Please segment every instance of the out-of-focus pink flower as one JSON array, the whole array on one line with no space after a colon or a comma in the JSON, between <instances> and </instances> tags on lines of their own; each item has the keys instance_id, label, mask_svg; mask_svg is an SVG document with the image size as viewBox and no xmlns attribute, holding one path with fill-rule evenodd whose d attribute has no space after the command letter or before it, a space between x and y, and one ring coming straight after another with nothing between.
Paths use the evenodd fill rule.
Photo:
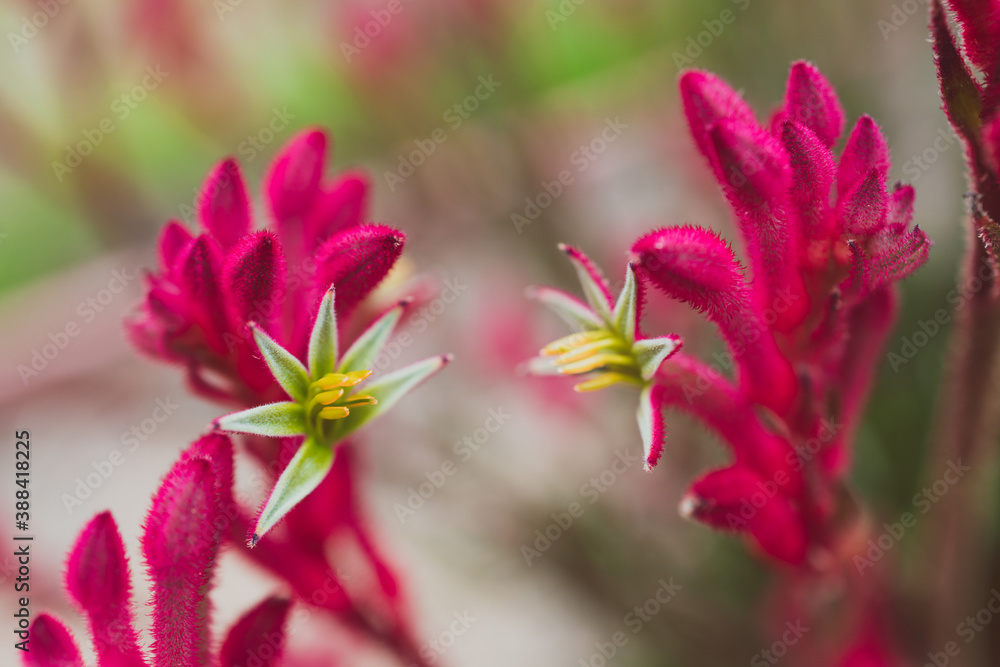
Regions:
<instances>
[{"instance_id":1,"label":"out-of-focus pink flower","mask_svg":"<svg viewBox=\"0 0 1000 667\"><path fill-rule=\"evenodd\" d=\"M147 515L141 544L152 585L151 651L147 657L141 649L133 615L129 564L117 525L108 511L96 516L79 536L67 562L66 587L70 597L86 618L99 664L103 667L144 667L148 665L214 665L232 667L244 664L249 649L256 655L265 655L260 665L275 665L280 661L285 637L284 625L291 603L271 596L249 611L228 630L217 653L210 633L211 609L209 598L216 558L230 520L233 461L232 446L224 435L207 435L192 445L164 478ZM29 649L24 662L30 667L83 667L78 645L62 623L48 614L39 614L29 630Z\"/></svg>"},{"instance_id":2,"label":"out-of-focus pink flower","mask_svg":"<svg viewBox=\"0 0 1000 667\"><path fill-rule=\"evenodd\" d=\"M1000 4L991 1L969 0L932 1L931 6L931 32L944 111L964 146L970 175L970 185L976 196L972 202L973 224L995 268L1000 260ZM964 58L949 28L944 4L953 9L963 37ZM980 75L977 81L974 71Z\"/></svg>"}]
</instances>

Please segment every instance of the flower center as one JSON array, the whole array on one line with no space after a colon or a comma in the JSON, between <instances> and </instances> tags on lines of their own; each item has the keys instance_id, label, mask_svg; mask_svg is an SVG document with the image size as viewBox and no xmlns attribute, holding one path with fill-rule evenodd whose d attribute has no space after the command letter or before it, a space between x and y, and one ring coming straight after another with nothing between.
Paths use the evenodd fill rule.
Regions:
<instances>
[{"instance_id":1,"label":"flower center","mask_svg":"<svg viewBox=\"0 0 1000 667\"><path fill-rule=\"evenodd\" d=\"M547 345L540 352L541 356L556 357L553 362L559 373L569 375L579 375L592 372L600 372L595 377L575 385L574 390L582 392L599 390L619 382L626 382L642 386L639 364L632 354L630 345L615 332L605 329L600 329L572 334Z\"/></svg>"},{"instance_id":2,"label":"flower center","mask_svg":"<svg viewBox=\"0 0 1000 667\"><path fill-rule=\"evenodd\" d=\"M311 383L306 400L306 416L315 433L322 435L324 426L327 421L342 419L348 416L351 408L378 404L374 397L364 394L348 394L351 389L371 375L371 369L344 373L330 373Z\"/></svg>"}]
</instances>

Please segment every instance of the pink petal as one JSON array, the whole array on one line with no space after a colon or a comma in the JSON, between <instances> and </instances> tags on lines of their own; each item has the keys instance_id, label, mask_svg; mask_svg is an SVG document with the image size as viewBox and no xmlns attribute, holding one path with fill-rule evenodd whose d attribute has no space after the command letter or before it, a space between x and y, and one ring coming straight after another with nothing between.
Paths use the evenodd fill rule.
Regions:
<instances>
[{"instance_id":1,"label":"pink petal","mask_svg":"<svg viewBox=\"0 0 1000 667\"><path fill-rule=\"evenodd\" d=\"M687 303L716 323L727 342L740 372L740 381L752 398L782 414L791 408L797 392L797 380L788 362L778 351L771 332L752 305L748 287L743 279L742 270L729 246L712 231L696 227L674 227L655 231L639 239L634 245L632 251L639 267L648 274L649 279L668 296ZM786 299L789 308L795 304L791 296Z\"/></svg>"},{"instance_id":2,"label":"pink petal","mask_svg":"<svg viewBox=\"0 0 1000 667\"><path fill-rule=\"evenodd\" d=\"M245 185L238 165L234 159L228 158L215 166L206 179L198 203L198 215L202 225L215 239L224 250L229 248L250 231L251 223L250 205Z\"/></svg>"},{"instance_id":3,"label":"pink petal","mask_svg":"<svg viewBox=\"0 0 1000 667\"><path fill-rule=\"evenodd\" d=\"M855 257L850 280L850 290L863 295L884 285L904 279L927 261L931 244L925 233L918 226L908 231L899 225L885 229L875 237L871 241L865 249L854 246Z\"/></svg>"},{"instance_id":4,"label":"pink petal","mask_svg":"<svg viewBox=\"0 0 1000 667\"><path fill-rule=\"evenodd\" d=\"M575 262L590 278L604 296L610 308L613 308L615 301L615 297L612 293L610 286L606 278L601 271L591 259L582 251L572 246L565 244L560 244L559 249Z\"/></svg>"},{"instance_id":5,"label":"pink petal","mask_svg":"<svg viewBox=\"0 0 1000 667\"><path fill-rule=\"evenodd\" d=\"M213 471L213 464L205 458L183 457L166 476L155 496L145 523L142 544L152 584L155 665L162 667L207 665L209 644L208 628L210 609L207 595L220 542L228 521L220 501L220 484Z\"/></svg>"},{"instance_id":6,"label":"pink petal","mask_svg":"<svg viewBox=\"0 0 1000 667\"><path fill-rule=\"evenodd\" d=\"M238 620L230 630L222 647L219 661L220 667L242 667L252 664L258 667L272 667L281 663L285 635L283 627L291 604L286 600L270 596Z\"/></svg>"},{"instance_id":7,"label":"pink petal","mask_svg":"<svg viewBox=\"0 0 1000 667\"><path fill-rule=\"evenodd\" d=\"M103 512L95 517L85 528L76 542L67 563L66 586L69 594L87 617L101 667L144 667L131 612L131 592L130 575L123 542L110 512Z\"/></svg>"},{"instance_id":8,"label":"pink petal","mask_svg":"<svg viewBox=\"0 0 1000 667\"><path fill-rule=\"evenodd\" d=\"M838 215L847 234L854 238L866 239L876 234L886 225L889 206L889 198L886 189L885 172L873 167L863 179L858 182L846 197L842 197L838 209Z\"/></svg>"},{"instance_id":9,"label":"pink petal","mask_svg":"<svg viewBox=\"0 0 1000 667\"><path fill-rule=\"evenodd\" d=\"M38 616L32 624L29 630L29 651L24 654L24 664L28 667L80 667L84 666L79 650L69 630L53 617L43 613Z\"/></svg>"},{"instance_id":10,"label":"pink petal","mask_svg":"<svg viewBox=\"0 0 1000 667\"><path fill-rule=\"evenodd\" d=\"M765 553L779 561L794 565L804 563L807 549L807 537L801 514L784 495L777 492L774 485L763 479L749 469L740 465L711 471L695 482L681 504L682 514L724 531L745 532L751 536Z\"/></svg>"},{"instance_id":11,"label":"pink petal","mask_svg":"<svg viewBox=\"0 0 1000 667\"><path fill-rule=\"evenodd\" d=\"M824 467L837 478L849 469L850 459L850 445L853 441L861 418L888 338L898 314L898 295L892 285L886 285L872 293L852 308L848 316L846 343L839 366L834 371L836 382L834 390L839 408L839 414L835 420L839 427L834 438L821 454Z\"/></svg>"},{"instance_id":12,"label":"pink petal","mask_svg":"<svg viewBox=\"0 0 1000 667\"><path fill-rule=\"evenodd\" d=\"M274 323L280 312L284 297L285 279L285 263L280 243L272 232L262 231L244 237L230 252L226 258L223 270L223 283L228 301L231 306L234 321L243 324L253 321L270 334L277 335Z\"/></svg>"},{"instance_id":13,"label":"pink petal","mask_svg":"<svg viewBox=\"0 0 1000 667\"><path fill-rule=\"evenodd\" d=\"M314 245L318 245L334 234L357 226L363 223L366 216L370 186L368 175L360 172L355 173L345 173L339 176L336 181L322 191L318 197L308 222L309 238L314 239Z\"/></svg>"},{"instance_id":14,"label":"pink petal","mask_svg":"<svg viewBox=\"0 0 1000 667\"><path fill-rule=\"evenodd\" d=\"M170 220L161 232L158 247L161 266L168 272L172 269L194 238L190 232L179 222L175 220Z\"/></svg>"},{"instance_id":15,"label":"pink petal","mask_svg":"<svg viewBox=\"0 0 1000 667\"><path fill-rule=\"evenodd\" d=\"M763 309L772 308L782 289L790 294L789 304L777 317L774 327L786 332L802 321L809 311L809 298L798 270L798 260L801 244L798 227L790 223L791 203L790 199L791 175L788 156L778 141L760 129L743 127L728 121L721 121L710 131L710 139L716 152L718 168L725 177L721 183L738 217L756 280L758 305Z\"/></svg>"},{"instance_id":16,"label":"pink petal","mask_svg":"<svg viewBox=\"0 0 1000 667\"><path fill-rule=\"evenodd\" d=\"M182 460L201 459L208 460L212 467L215 480L217 484L223 508L227 508L234 503L232 490L234 482L234 451L232 441L225 433L213 432L203 436L193 443L182 455Z\"/></svg>"},{"instance_id":17,"label":"pink petal","mask_svg":"<svg viewBox=\"0 0 1000 667\"><path fill-rule=\"evenodd\" d=\"M787 120L781 127L782 143L788 154L792 177L790 194L795 222L804 240L827 240L833 235L834 223L829 202L836 166L833 156L813 132L804 126Z\"/></svg>"},{"instance_id":18,"label":"pink petal","mask_svg":"<svg viewBox=\"0 0 1000 667\"><path fill-rule=\"evenodd\" d=\"M269 172L265 179L265 191L272 212L284 241L285 224L301 217L311 208L318 192L326 160L328 138L322 130L308 130L300 133L287 142L272 164Z\"/></svg>"},{"instance_id":19,"label":"pink petal","mask_svg":"<svg viewBox=\"0 0 1000 667\"><path fill-rule=\"evenodd\" d=\"M869 175L872 169L876 169L885 179L890 167L890 159L888 146L879 128L869 116L865 115L860 117L850 135L841 158L837 178L837 191L838 203L843 202L855 188L857 184Z\"/></svg>"},{"instance_id":20,"label":"pink petal","mask_svg":"<svg viewBox=\"0 0 1000 667\"><path fill-rule=\"evenodd\" d=\"M662 406L664 405L664 398L665 390L663 386L654 386L651 392L651 401L654 408L651 412L652 420L651 439L650 437L651 446L644 463L644 469L651 472L663 454L663 445L666 435L666 425L663 416Z\"/></svg>"},{"instance_id":21,"label":"pink petal","mask_svg":"<svg viewBox=\"0 0 1000 667\"><path fill-rule=\"evenodd\" d=\"M904 185L897 183L892 193L888 213L888 226L893 227L897 227L908 228L913 218L915 198L915 191L913 187L909 185Z\"/></svg>"},{"instance_id":22,"label":"pink petal","mask_svg":"<svg viewBox=\"0 0 1000 667\"><path fill-rule=\"evenodd\" d=\"M227 312L221 278L221 252L216 242L210 236L202 234L190 246L188 252L182 261L180 280L181 291L186 299L193 318L201 329L207 343L216 353L225 355L228 350L223 336L229 329Z\"/></svg>"},{"instance_id":23,"label":"pink petal","mask_svg":"<svg viewBox=\"0 0 1000 667\"><path fill-rule=\"evenodd\" d=\"M384 225L364 225L343 232L329 239L316 253L317 269L316 278L317 286L324 291L332 283L336 289L336 309L339 317L347 317L354 309L386 276L402 252L406 236L400 231Z\"/></svg>"},{"instance_id":24,"label":"pink petal","mask_svg":"<svg viewBox=\"0 0 1000 667\"><path fill-rule=\"evenodd\" d=\"M813 64L799 60L792 66L787 85L785 100L782 116L811 129L826 148L831 149L837 142L844 128L845 121L844 113L833 87Z\"/></svg>"},{"instance_id":25,"label":"pink petal","mask_svg":"<svg viewBox=\"0 0 1000 667\"><path fill-rule=\"evenodd\" d=\"M741 97L725 82L711 73L693 70L684 72L680 77L679 86L685 112L692 135L700 152L713 166L715 162L714 152L709 139L709 130L717 122L726 118L746 126L756 126L757 122L752 110Z\"/></svg>"},{"instance_id":26,"label":"pink petal","mask_svg":"<svg viewBox=\"0 0 1000 667\"><path fill-rule=\"evenodd\" d=\"M657 398L666 406L671 406L695 416L720 437L732 450L737 463L752 468L764 479L774 481L784 495L795 498L803 492L799 459L789 444L762 424L756 408L739 389L723 377L731 363L731 357L716 355L714 364L708 365L682 353L677 353L662 364L655 378L659 391Z\"/></svg>"}]
</instances>

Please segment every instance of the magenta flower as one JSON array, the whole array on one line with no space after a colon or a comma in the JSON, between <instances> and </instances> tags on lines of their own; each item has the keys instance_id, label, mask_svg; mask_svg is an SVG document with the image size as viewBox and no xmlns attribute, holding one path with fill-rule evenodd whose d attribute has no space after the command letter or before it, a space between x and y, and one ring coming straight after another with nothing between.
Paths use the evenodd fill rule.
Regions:
<instances>
[{"instance_id":1,"label":"magenta flower","mask_svg":"<svg viewBox=\"0 0 1000 667\"><path fill-rule=\"evenodd\" d=\"M127 329L136 347L155 358L184 366L193 392L209 398L249 406L282 398L284 394L260 356L247 324L253 322L297 357L304 360L308 339L321 298L332 284L337 289L337 314L342 323L383 279L402 252L405 234L383 225L363 224L368 186L364 177L352 173L324 182L327 135L316 129L294 137L276 158L265 181L265 199L273 224L270 229L254 232L249 197L236 161L228 158L213 169L205 182L198 205L198 217L204 231L196 237L177 221L168 222L159 239L160 273L150 275L147 297Z\"/></svg>"},{"instance_id":2,"label":"magenta flower","mask_svg":"<svg viewBox=\"0 0 1000 667\"><path fill-rule=\"evenodd\" d=\"M159 242L160 270L148 277L148 292L137 313L126 325L131 341L152 358L184 367L191 391L206 398L243 409L284 402L297 391L295 383L281 382L282 367L318 368L339 361L335 344L351 349L361 341L343 340L352 314L386 276L403 250L404 233L383 225L365 224L368 183L363 175L350 172L328 180L324 176L328 139L323 131L313 130L296 135L278 154L265 177L264 198L271 225L254 232L249 197L236 161L228 158L210 171L196 208L203 232L196 236L175 220L166 225ZM356 459L342 429L334 439L323 424L324 443L304 446L309 429L287 429L280 441L247 435L242 441L276 481L308 471L308 484L284 484L269 496L265 526L257 525L243 513L231 523L227 538L239 543L286 518L262 544L244 554L283 580L304 600L322 590L324 599L315 603L351 628L389 648L407 663L426 664L414 641L405 607L405 591L372 536L357 498ZM374 585L349 596L325 545L355 545ZM353 383L339 398L319 408L346 408L352 419L340 409L326 414L357 426L359 417L374 417L377 397L355 393ZM383 344L410 303L404 299L369 328L379 331L374 343ZM309 355L313 333L324 340ZM363 360L370 361L379 350L368 347ZM382 397L382 411L393 402ZM381 383L399 375L387 372ZM351 372L371 369L352 365Z\"/></svg>"},{"instance_id":3,"label":"magenta flower","mask_svg":"<svg viewBox=\"0 0 1000 667\"><path fill-rule=\"evenodd\" d=\"M878 357L895 316L895 283L926 261L930 243L919 227L910 228L915 191L909 186L886 187L890 153L878 127L867 115L858 120L838 161L832 151L844 127L844 115L832 87L812 65L800 61L792 67L785 100L766 125L761 125L746 102L723 81L706 72L688 71L679 80L684 106L694 142L711 167L734 212L749 261L750 277L728 244L710 229L688 226L659 229L636 240L631 252L638 279L705 314L717 327L729 350L721 369L678 352L659 363L645 392L654 400L655 425L661 405L675 407L697 416L732 448L734 463L697 479L681 503L681 512L713 527L748 534L761 550L778 561L800 566L813 551L834 548L833 518L841 480L850 460L849 444L863 409ZM605 373L619 361L594 368ZM662 445L647 443L647 454Z\"/></svg>"},{"instance_id":4,"label":"magenta flower","mask_svg":"<svg viewBox=\"0 0 1000 667\"><path fill-rule=\"evenodd\" d=\"M133 615L129 564L117 525L108 511L96 516L79 536L67 562L66 587L70 597L86 617L99 664L103 667L190 666L235 667L245 665L248 655L264 656L260 665L277 665L281 658L289 602L272 596L264 600L235 623L226 634L217 653L212 648L210 591L218 552L229 522L233 465L232 445L224 435L207 435L192 445L167 474L154 498L145 523L142 548L152 586L151 650L147 654L142 650ZM83 667L79 646L62 623L50 615L40 614L29 629L29 648L24 664L30 667Z\"/></svg>"}]
</instances>

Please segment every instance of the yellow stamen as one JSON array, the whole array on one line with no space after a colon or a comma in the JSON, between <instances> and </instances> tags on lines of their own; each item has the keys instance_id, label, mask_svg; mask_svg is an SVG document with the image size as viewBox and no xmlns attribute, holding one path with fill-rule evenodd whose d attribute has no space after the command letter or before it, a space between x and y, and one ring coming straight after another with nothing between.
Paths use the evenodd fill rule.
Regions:
<instances>
[{"instance_id":1,"label":"yellow stamen","mask_svg":"<svg viewBox=\"0 0 1000 667\"><path fill-rule=\"evenodd\" d=\"M346 418L350 412L347 407L339 406L325 407L319 412L319 417L323 419L328 419L332 420Z\"/></svg>"},{"instance_id":2,"label":"yellow stamen","mask_svg":"<svg viewBox=\"0 0 1000 667\"><path fill-rule=\"evenodd\" d=\"M555 363L561 365L567 364L582 360L590 355L603 349L617 349L621 351L626 351L623 342L616 338L609 338L604 340L600 340L584 345L562 355L556 359Z\"/></svg>"},{"instance_id":3,"label":"yellow stamen","mask_svg":"<svg viewBox=\"0 0 1000 667\"><path fill-rule=\"evenodd\" d=\"M357 371L351 371L346 374L349 379L349 383L345 386L354 386L371 376L373 372L372 370L361 370Z\"/></svg>"},{"instance_id":4,"label":"yellow stamen","mask_svg":"<svg viewBox=\"0 0 1000 667\"><path fill-rule=\"evenodd\" d=\"M329 390L341 387L351 387L356 385L368 377L372 374L372 370L362 370L345 373L330 373L317 380L314 384L324 390Z\"/></svg>"},{"instance_id":5,"label":"yellow stamen","mask_svg":"<svg viewBox=\"0 0 1000 667\"><path fill-rule=\"evenodd\" d=\"M376 405L377 401L373 396L361 394L363 395L350 396L341 404L348 407L354 407L368 405Z\"/></svg>"},{"instance_id":6,"label":"yellow stamen","mask_svg":"<svg viewBox=\"0 0 1000 667\"><path fill-rule=\"evenodd\" d=\"M323 405L329 405L335 402L343 396L345 390L342 388L337 389L320 393L314 398L316 402Z\"/></svg>"},{"instance_id":7,"label":"yellow stamen","mask_svg":"<svg viewBox=\"0 0 1000 667\"><path fill-rule=\"evenodd\" d=\"M612 334L606 330L601 329L590 331L575 333L559 339L545 346L539 353L543 356L549 356L566 353L588 343L612 337Z\"/></svg>"},{"instance_id":8,"label":"yellow stamen","mask_svg":"<svg viewBox=\"0 0 1000 667\"><path fill-rule=\"evenodd\" d=\"M638 378L620 373L609 372L603 373L593 378L575 385L574 390L578 392L589 392L599 390L610 386L617 383L630 383L642 386L642 382Z\"/></svg>"},{"instance_id":9,"label":"yellow stamen","mask_svg":"<svg viewBox=\"0 0 1000 667\"><path fill-rule=\"evenodd\" d=\"M344 386L348 386L346 383L348 379L346 374L339 373L329 373L318 380L313 384L324 390L329 390Z\"/></svg>"},{"instance_id":10,"label":"yellow stamen","mask_svg":"<svg viewBox=\"0 0 1000 667\"><path fill-rule=\"evenodd\" d=\"M613 365L629 367L636 366L633 357L621 354L607 353L600 353L592 356L581 361L559 367L560 374L580 374L592 371L607 366Z\"/></svg>"}]
</instances>

